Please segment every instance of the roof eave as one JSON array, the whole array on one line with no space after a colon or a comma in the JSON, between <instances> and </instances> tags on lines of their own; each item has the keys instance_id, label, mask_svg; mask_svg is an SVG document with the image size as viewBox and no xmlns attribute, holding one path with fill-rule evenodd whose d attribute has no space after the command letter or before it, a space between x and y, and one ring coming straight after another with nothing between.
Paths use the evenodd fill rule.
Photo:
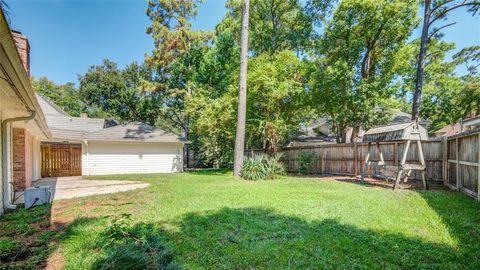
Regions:
<instances>
[{"instance_id":1,"label":"roof eave","mask_svg":"<svg viewBox=\"0 0 480 270\"><path fill-rule=\"evenodd\" d=\"M0 8L0 44L4 49L7 55L9 61L3 61L9 65L10 63L14 76L12 81L25 104L29 109L36 111L35 121L47 138L51 138L52 137L40 106L37 101L27 73L23 65L9 26L5 18L3 11Z\"/></svg>"}]
</instances>

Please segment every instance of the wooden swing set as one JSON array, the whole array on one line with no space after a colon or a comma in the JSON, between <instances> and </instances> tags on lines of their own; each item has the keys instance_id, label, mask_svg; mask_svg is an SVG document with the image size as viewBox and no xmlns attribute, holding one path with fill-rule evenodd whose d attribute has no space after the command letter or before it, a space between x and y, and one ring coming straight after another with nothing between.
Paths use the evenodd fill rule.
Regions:
<instances>
[{"instance_id":1,"label":"wooden swing set","mask_svg":"<svg viewBox=\"0 0 480 270\"><path fill-rule=\"evenodd\" d=\"M405 123L379 127L368 130L363 137L363 143L367 143L367 148L365 156L365 161L362 170L361 181L364 182L365 176L371 165L372 148L372 144L375 144L379 157L377 164L382 171L393 170L396 175L394 179L394 191L399 188L401 180L406 183L413 170L420 171L424 189L428 189L427 183L425 177L426 164L425 163L422 147L422 141L428 140L428 135L427 130L416 122L408 122L410 123ZM385 142L388 141L399 141L406 142L401 160L399 166L390 166L386 165L382 151L381 152L380 142ZM408 164L406 163L409 150L412 143L416 143L418 152L419 164L412 163ZM393 178L381 174L374 176L388 180Z\"/></svg>"}]
</instances>

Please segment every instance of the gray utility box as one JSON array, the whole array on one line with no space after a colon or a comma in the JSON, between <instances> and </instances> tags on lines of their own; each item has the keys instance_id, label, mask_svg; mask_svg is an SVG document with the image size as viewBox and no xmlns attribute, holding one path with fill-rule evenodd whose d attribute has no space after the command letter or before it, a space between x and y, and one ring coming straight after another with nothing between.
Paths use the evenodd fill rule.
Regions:
<instances>
[{"instance_id":1,"label":"gray utility box","mask_svg":"<svg viewBox=\"0 0 480 270\"><path fill-rule=\"evenodd\" d=\"M30 208L34 206L50 203L51 198L51 194L50 187L48 186L35 186L37 187L26 188L24 192L24 200L25 208Z\"/></svg>"}]
</instances>

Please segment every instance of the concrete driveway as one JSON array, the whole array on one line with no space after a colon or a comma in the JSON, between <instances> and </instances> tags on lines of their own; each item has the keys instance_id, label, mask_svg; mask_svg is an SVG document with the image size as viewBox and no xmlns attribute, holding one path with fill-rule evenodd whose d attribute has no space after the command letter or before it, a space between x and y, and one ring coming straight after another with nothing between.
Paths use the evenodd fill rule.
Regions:
<instances>
[{"instance_id":1,"label":"concrete driveway","mask_svg":"<svg viewBox=\"0 0 480 270\"><path fill-rule=\"evenodd\" d=\"M148 183L133 181L98 180L85 180L80 177L54 177L50 178L44 178L34 182L31 186L50 186L53 198L53 200L69 199L73 198L89 196L93 195L106 194L120 192L142 188L149 186Z\"/></svg>"}]
</instances>

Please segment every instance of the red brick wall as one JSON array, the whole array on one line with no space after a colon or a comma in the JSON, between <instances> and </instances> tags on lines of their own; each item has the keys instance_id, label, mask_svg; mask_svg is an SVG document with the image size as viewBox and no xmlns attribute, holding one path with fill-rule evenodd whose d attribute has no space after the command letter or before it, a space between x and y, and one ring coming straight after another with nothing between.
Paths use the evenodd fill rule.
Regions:
<instances>
[{"instance_id":1,"label":"red brick wall","mask_svg":"<svg viewBox=\"0 0 480 270\"><path fill-rule=\"evenodd\" d=\"M13 31L12 30L12 35L15 41L19 54L28 76L30 76L30 48L29 43L27 37L22 34L21 32Z\"/></svg>"},{"instance_id":2,"label":"red brick wall","mask_svg":"<svg viewBox=\"0 0 480 270\"><path fill-rule=\"evenodd\" d=\"M13 181L16 191L24 189L31 186L32 176L32 164L31 160L32 150L31 136L27 130L19 128L13 128L12 133L13 171Z\"/></svg>"}]
</instances>

